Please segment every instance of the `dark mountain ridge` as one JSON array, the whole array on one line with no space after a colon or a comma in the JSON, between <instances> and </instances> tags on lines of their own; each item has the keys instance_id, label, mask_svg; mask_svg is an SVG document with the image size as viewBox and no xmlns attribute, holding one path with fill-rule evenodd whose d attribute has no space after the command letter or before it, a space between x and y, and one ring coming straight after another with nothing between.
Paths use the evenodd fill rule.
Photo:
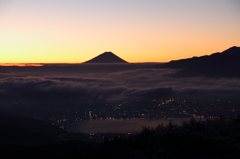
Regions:
<instances>
[{"instance_id":1,"label":"dark mountain ridge","mask_svg":"<svg viewBox=\"0 0 240 159\"><path fill-rule=\"evenodd\" d=\"M88 61L84 62L85 63L127 63L127 62L116 55L114 53L110 52L105 52Z\"/></svg>"},{"instance_id":2,"label":"dark mountain ridge","mask_svg":"<svg viewBox=\"0 0 240 159\"><path fill-rule=\"evenodd\" d=\"M167 68L182 69L173 76L176 77L193 77L197 76L214 77L240 77L240 47L238 47L234 46L220 53L216 53L199 57L195 57L173 61L171 61L168 63L157 66L154 67L158 68Z\"/></svg>"},{"instance_id":3,"label":"dark mountain ridge","mask_svg":"<svg viewBox=\"0 0 240 159\"><path fill-rule=\"evenodd\" d=\"M204 62L209 62L221 60L233 60L240 59L240 47L239 47L234 46L230 48L220 53L221 52L214 53L210 55L201 56L199 57L195 57L184 59L170 61L169 63L166 63L162 65L159 65L159 67L164 68L186 68L195 66L199 64L206 63Z\"/></svg>"}]
</instances>

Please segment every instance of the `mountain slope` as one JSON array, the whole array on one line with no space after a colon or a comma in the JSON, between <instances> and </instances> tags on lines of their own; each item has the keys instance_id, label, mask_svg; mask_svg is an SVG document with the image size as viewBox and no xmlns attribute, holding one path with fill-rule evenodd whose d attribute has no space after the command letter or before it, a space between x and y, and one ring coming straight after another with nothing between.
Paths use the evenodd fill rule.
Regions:
<instances>
[{"instance_id":1,"label":"mountain slope","mask_svg":"<svg viewBox=\"0 0 240 159\"><path fill-rule=\"evenodd\" d=\"M212 61L204 63L178 71L175 75L175 77L194 77L198 76L213 77L219 78L220 77L240 77L240 60L215 60L217 61Z\"/></svg>"},{"instance_id":2,"label":"mountain slope","mask_svg":"<svg viewBox=\"0 0 240 159\"><path fill-rule=\"evenodd\" d=\"M240 47L238 47L234 46L226 50L221 53L216 53L199 57L194 57L186 59L183 59L175 61L171 61L168 63L161 65L155 67L157 68L171 68L182 69L173 76L178 77L193 77L197 76L214 77L240 77Z\"/></svg>"},{"instance_id":3,"label":"mountain slope","mask_svg":"<svg viewBox=\"0 0 240 159\"><path fill-rule=\"evenodd\" d=\"M1 144L5 144L30 145L36 145L45 143L49 143L59 141L58 135L64 133L64 130L62 130L48 123L47 123L33 119L29 119L24 117L10 115L6 115L6 114L0 112L0 123L1 127L0 136Z\"/></svg>"},{"instance_id":4,"label":"mountain slope","mask_svg":"<svg viewBox=\"0 0 240 159\"><path fill-rule=\"evenodd\" d=\"M234 46L226 50L221 53L214 53L210 55L201 56L199 57L195 57L184 59L171 61L168 63L161 65L159 65L159 67L164 68L187 68L199 65L204 63L221 60L227 60L225 61L231 60L235 60L240 59L240 47L238 47Z\"/></svg>"}]
</instances>

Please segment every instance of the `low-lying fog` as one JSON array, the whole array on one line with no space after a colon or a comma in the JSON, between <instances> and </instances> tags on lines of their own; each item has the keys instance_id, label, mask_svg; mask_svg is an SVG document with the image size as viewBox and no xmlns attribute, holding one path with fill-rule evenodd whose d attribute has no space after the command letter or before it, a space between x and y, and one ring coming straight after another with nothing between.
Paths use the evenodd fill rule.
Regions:
<instances>
[{"instance_id":1,"label":"low-lying fog","mask_svg":"<svg viewBox=\"0 0 240 159\"><path fill-rule=\"evenodd\" d=\"M204 96L208 97L213 96L226 96L239 98L240 89L240 79L234 78L218 78L220 79L202 77L184 78L173 78L168 76L176 72L176 70L170 69L153 69L149 66L155 65L150 63L144 64L103 64L99 65L95 64L65 65L60 66L28 67L0 67L0 106L2 110L8 109L14 109L13 103L17 101L34 103L35 101L37 106L47 102L53 105L59 105L69 107L69 104L74 101L74 104L78 104L82 107L101 107L101 105L106 105L106 103L116 103L131 99L140 99L147 96L154 96L159 98L169 96L176 96L180 95L193 96Z\"/></svg>"}]
</instances>

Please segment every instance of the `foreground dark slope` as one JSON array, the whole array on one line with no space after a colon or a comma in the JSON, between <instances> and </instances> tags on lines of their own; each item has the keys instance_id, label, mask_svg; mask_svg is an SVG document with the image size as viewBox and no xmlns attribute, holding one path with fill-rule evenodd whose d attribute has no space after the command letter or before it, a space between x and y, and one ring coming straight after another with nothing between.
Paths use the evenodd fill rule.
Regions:
<instances>
[{"instance_id":1,"label":"foreground dark slope","mask_svg":"<svg viewBox=\"0 0 240 159\"><path fill-rule=\"evenodd\" d=\"M1 156L6 156L3 158L12 159L18 158L33 159L31 158L40 159L50 159L73 158L76 154L81 156L84 158L91 156L89 155L92 151L96 151L96 144L89 144L85 142L79 141L78 140L72 141L72 136L67 132L48 123L41 121L18 116L9 115L4 113L0 113L0 123L1 127L0 136L0 150Z\"/></svg>"},{"instance_id":2,"label":"foreground dark slope","mask_svg":"<svg viewBox=\"0 0 240 159\"><path fill-rule=\"evenodd\" d=\"M216 53L209 55L198 57L189 58L170 62L162 65L156 66L158 68L167 68L182 69L173 76L176 77L194 77L198 76L213 77L240 77L240 47L238 47L234 46L226 50L221 53Z\"/></svg>"},{"instance_id":3,"label":"foreground dark slope","mask_svg":"<svg viewBox=\"0 0 240 159\"><path fill-rule=\"evenodd\" d=\"M0 138L1 144L7 144L28 145L36 145L55 142L59 141L61 140L57 137L60 135L65 132L63 130L52 125L48 123L33 119L30 119L23 117L18 116L18 117L11 115L7 115L3 113L0 113L0 126L1 124Z\"/></svg>"}]
</instances>

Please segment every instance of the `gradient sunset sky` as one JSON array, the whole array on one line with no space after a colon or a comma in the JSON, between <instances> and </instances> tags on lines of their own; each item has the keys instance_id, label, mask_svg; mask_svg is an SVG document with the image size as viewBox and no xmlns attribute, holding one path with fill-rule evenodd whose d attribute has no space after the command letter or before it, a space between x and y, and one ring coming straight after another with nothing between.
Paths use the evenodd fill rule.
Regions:
<instances>
[{"instance_id":1,"label":"gradient sunset sky","mask_svg":"<svg viewBox=\"0 0 240 159\"><path fill-rule=\"evenodd\" d=\"M183 58L188 58L194 56L208 55L212 53L223 51L232 46L240 46L240 0L0 0L0 63L80 63L88 60L106 51L111 51L128 62L166 62Z\"/></svg>"}]
</instances>

